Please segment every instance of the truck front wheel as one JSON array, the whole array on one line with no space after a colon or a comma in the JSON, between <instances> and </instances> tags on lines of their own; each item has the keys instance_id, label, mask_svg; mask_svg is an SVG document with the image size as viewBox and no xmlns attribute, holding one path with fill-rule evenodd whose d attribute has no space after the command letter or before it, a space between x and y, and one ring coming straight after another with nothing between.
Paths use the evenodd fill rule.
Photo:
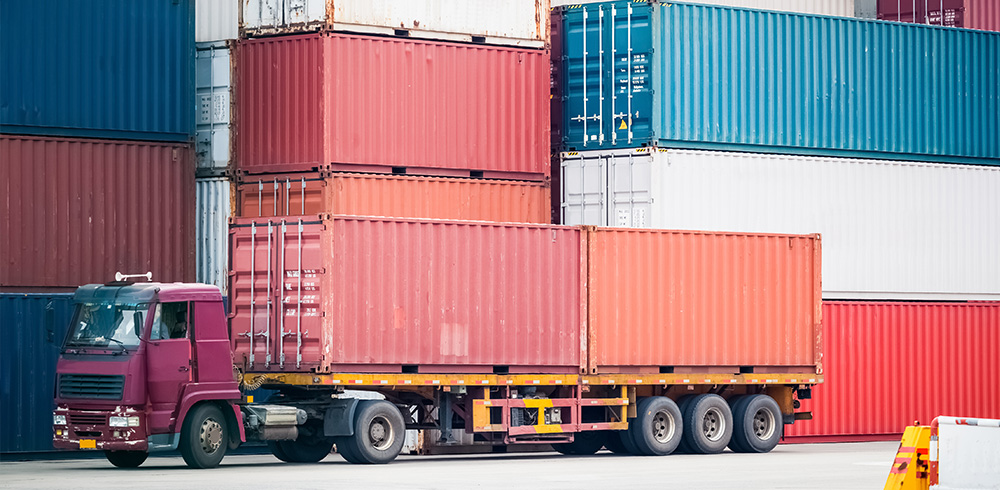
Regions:
<instances>
[{"instance_id":1,"label":"truck front wheel","mask_svg":"<svg viewBox=\"0 0 1000 490\"><path fill-rule=\"evenodd\" d=\"M217 466L225 455L228 445L228 433L226 419L218 406L208 403L197 406L189 413L184 422L181 433L180 450L183 458L187 465L193 468L209 468Z\"/></svg>"},{"instance_id":2,"label":"truck front wheel","mask_svg":"<svg viewBox=\"0 0 1000 490\"><path fill-rule=\"evenodd\" d=\"M148 457L148 453L141 451L105 451L105 456L114 466L124 468L135 468L141 465Z\"/></svg>"}]
</instances>

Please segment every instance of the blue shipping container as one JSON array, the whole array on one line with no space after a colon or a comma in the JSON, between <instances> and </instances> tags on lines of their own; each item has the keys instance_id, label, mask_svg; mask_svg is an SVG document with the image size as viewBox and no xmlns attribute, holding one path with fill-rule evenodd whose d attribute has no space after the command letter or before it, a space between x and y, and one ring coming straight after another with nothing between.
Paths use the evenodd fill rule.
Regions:
<instances>
[{"instance_id":1,"label":"blue shipping container","mask_svg":"<svg viewBox=\"0 0 1000 490\"><path fill-rule=\"evenodd\" d=\"M147 1L121 0L13 0L0 3L0 132L34 135L163 141L190 141L194 132L194 33L193 0Z\"/></svg>"},{"instance_id":2,"label":"blue shipping container","mask_svg":"<svg viewBox=\"0 0 1000 490\"><path fill-rule=\"evenodd\" d=\"M0 453L52 451L52 419L56 363L73 311L73 293L45 294L0 293L0 366ZM47 330L47 318L51 319L52 331Z\"/></svg>"},{"instance_id":3,"label":"blue shipping container","mask_svg":"<svg viewBox=\"0 0 1000 490\"><path fill-rule=\"evenodd\" d=\"M1000 163L1000 33L866 20L700 5L619 1L563 7L562 85L564 151L649 146L994 164Z\"/></svg>"}]
</instances>

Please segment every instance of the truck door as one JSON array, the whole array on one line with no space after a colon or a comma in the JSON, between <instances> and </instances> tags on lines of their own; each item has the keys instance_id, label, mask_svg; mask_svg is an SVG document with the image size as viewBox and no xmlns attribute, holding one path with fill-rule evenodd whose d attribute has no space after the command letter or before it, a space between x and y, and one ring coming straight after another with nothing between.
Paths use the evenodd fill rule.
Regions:
<instances>
[{"instance_id":1,"label":"truck door","mask_svg":"<svg viewBox=\"0 0 1000 490\"><path fill-rule=\"evenodd\" d=\"M190 338L193 327L191 322L193 318L191 304L187 302L164 302L156 305L147 348L147 386L151 412L149 421L150 433L168 433L176 417L176 412L182 387L192 381L192 350Z\"/></svg>"}]
</instances>

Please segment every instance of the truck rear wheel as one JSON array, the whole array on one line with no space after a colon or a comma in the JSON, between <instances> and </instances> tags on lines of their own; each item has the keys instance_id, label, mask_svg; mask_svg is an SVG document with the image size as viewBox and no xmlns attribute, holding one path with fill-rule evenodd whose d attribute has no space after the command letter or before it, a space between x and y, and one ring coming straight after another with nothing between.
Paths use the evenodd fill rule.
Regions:
<instances>
[{"instance_id":1,"label":"truck rear wheel","mask_svg":"<svg viewBox=\"0 0 1000 490\"><path fill-rule=\"evenodd\" d=\"M189 412L183 424L180 440L180 450L183 458L187 465L193 468L209 468L217 466L225 455L228 445L228 433L226 419L219 407L209 403L202 403Z\"/></svg>"},{"instance_id":2,"label":"truck rear wheel","mask_svg":"<svg viewBox=\"0 0 1000 490\"><path fill-rule=\"evenodd\" d=\"M605 446L610 452L617 454L629 454L628 450L625 446L621 438L622 434L627 434L627 431L612 430L614 431L606 431Z\"/></svg>"},{"instance_id":3,"label":"truck rear wheel","mask_svg":"<svg viewBox=\"0 0 1000 490\"><path fill-rule=\"evenodd\" d=\"M333 446L333 440L329 438L313 436L300 436L297 440L277 441L279 446L288 459L284 461L296 463L315 463L320 461L330 454Z\"/></svg>"},{"instance_id":4,"label":"truck rear wheel","mask_svg":"<svg viewBox=\"0 0 1000 490\"><path fill-rule=\"evenodd\" d=\"M687 405L683 417L683 436L686 443L686 447L695 453L710 454L722 452L730 442L733 430L733 418L731 410L727 402L721 396L713 394L696 395Z\"/></svg>"},{"instance_id":5,"label":"truck rear wheel","mask_svg":"<svg viewBox=\"0 0 1000 490\"><path fill-rule=\"evenodd\" d=\"M637 416L629 430L639 455L667 455L675 451L680 443L683 432L680 410L674 401L666 397L658 396L642 399L637 406Z\"/></svg>"},{"instance_id":6,"label":"truck rear wheel","mask_svg":"<svg viewBox=\"0 0 1000 490\"><path fill-rule=\"evenodd\" d=\"M596 453L604 446L606 438L605 433L598 431L588 431L584 432L579 432L574 435L574 441L570 443L566 443L552 444L553 449L563 454L570 455L591 455Z\"/></svg>"},{"instance_id":7,"label":"truck rear wheel","mask_svg":"<svg viewBox=\"0 0 1000 490\"><path fill-rule=\"evenodd\" d=\"M148 457L148 453L141 451L109 451L105 451L105 456L114 466L124 468L135 468L141 465Z\"/></svg>"},{"instance_id":8,"label":"truck rear wheel","mask_svg":"<svg viewBox=\"0 0 1000 490\"><path fill-rule=\"evenodd\" d=\"M355 415L354 436L345 439L346 453L357 458L358 462L364 464L383 464L388 463L395 459L401 451L404 440L405 423L400 412L392 403L382 400L364 400L359 403Z\"/></svg>"},{"instance_id":9,"label":"truck rear wheel","mask_svg":"<svg viewBox=\"0 0 1000 490\"><path fill-rule=\"evenodd\" d=\"M780 441L783 427L780 409L776 401L770 396L758 394L742 397L734 403L733 408L734 432L729 446L734 452L749 453L762 453L771 451Z\"/></svg>"},{"instance_id":10,"label":"truck rear wheel","mask_svg":"<svg viewBox=\"0 0 1000 490\"><path fill-rule=\"evenodd\" d=\"M266 445L273 455L278 459L285 462L292 462L285 452L279 441L266 441Z\"/></svg>"}]
</instances>

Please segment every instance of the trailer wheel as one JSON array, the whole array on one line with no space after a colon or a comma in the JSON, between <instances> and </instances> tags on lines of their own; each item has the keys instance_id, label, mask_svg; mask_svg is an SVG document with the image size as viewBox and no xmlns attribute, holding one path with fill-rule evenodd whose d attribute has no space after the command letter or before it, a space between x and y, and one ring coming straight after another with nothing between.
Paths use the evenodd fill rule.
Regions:
<instances>
[{"instance_id":1,"label":"trailer wheel","mask_svg":"<svg viewBox=\"0 0 1000 490\"><path fill-rule=\"evenodd\" d=\"M771 451L779 443L783 429L783 425L780 409L776 401L770 396L758 394L743 397L734 404L733 409L734 429L732 439L729 446L734 452L749 453L763 453Z\"/></svg>"},{"instance_id":2,"label":"trailer wheel","mask_svg":"<svg viewBox=\"0 0 1000 490\"><path fill-rule=\"evenodd\" d=\"M148 457L148 453L143 451L105 451L105 455L111 464L117 467L124 468L135 468L140 466Z\"/></svg>"},{"instance_id":3,"label":"trailer wheel","mask_svg":"<svg viewBox=\"0 0 1000 490\"><path fill-rule=\"evenodd\" d=\"M680 443L683 432L680 410L675 402L667 397L658 396L642 399L637 406L637 417L629 430L632 434L632 440L639 454L646 455L666 455L672 453Z\"/></svg>"},{"instance_id":4,"label":"trailer wheel","mask_svg":"<svg viewBox=\"0 0 1000 490\"><path fill-rule=\"evenodd\" d=\"M606 448L613 453L618 454L629 454L628 450L625 446L621 438L621 434L627 434L627 430L622 431L616 430L611 431L606 431L605 444L605 448Z\"/></svg>"},{"instance_id":5,"label":"trailer wheel","mask_svg":"<svg viewBox=\"0 0 1000 490\"><path fill-rule=\"evenodd\" d=\"M383 464L388 463L395 459L401 451L404 440L405 423L400 412L392 403L382 400L364 400L359 403L355 415L355 425L354 436L346 439L347 452L356 457L361 464Z\"/></svg>"},{"instance_id":6,"label":"trailer wheel","mask_svg":"<svg viewBox=\"0 0 1000 490\"><path fill-rule=\"evenodd\" d=\"M185 419L181 433L180 444L180 450L183 458L187 465L193 468L209 468L217 466L223 458L228 447L228 433L226 419L219 407L210 403L203 403L192 410Z\"/></svg>"},{"instance_id":7,"label":"trailer wheel","mask_svg":"<svg viewBox=\"0 0 1000 490\"><path fill-rule=\"evenodd\" d=\"M563 454L570 455L592 455L599 451L605 444L606 436L604 432L598 431L587 431L583 432L579 432L574 435L574 441L570 443L566 443L552 444L553 449Z\"/></svg>"},{"instance_id":8,"label":"trailer wheel","mask_svg":"<svg viewBox=\"0 0 1000 490\"><path fill-rule=\"evenodd\" d=\"M686 419L684 415L687 407L698 395L687 395L682 397L677 401L678 407L682 415L682 427L686 427ZM690 454L694 452L688 445L688 437L683 433L680 443L674 453L683 454Z\"/></svg>"},{"instance_id":9,"label":"trailer wheel","mask_svg":"<svg viewBox=\"0 0 1000 490\"><path fill-rule=\"evenodd\" d=\"M687 446L693 453L712 454L722 452L730 442L733 430L733 420L732 413L728 404L721 396L713 394L702 394L697 396L689 402L683 415L684 424L683 429L684 438L687 442Z\"/></svg>"},{"instance_id":10,"label":"trailer wheel","mask_svg":"<svg viewBox=\"0 0 1000 490\"><path fill-rule=\"evenodd\" d=\"M297 463L315 463L321 461L331 452L333 445L333 440L329 438L313 436L300 436L297 440L276 441L288 459L285 461Z\"/></svg>"},{"instance_id":11,"label":"trailer wheel","mask_svg":"<svg viewBox=\"0 0 1000 490\"><path fill-rule=\"evenodd\" d=\"M285 462L294 462L288 456L285 452L283 448L279 443L281 441L266 441L266 445L273 455L278 459Z\"/></svg>"},{"instance_id":12,"label":"trailer wheel","mask_svg":"<svg viewBox=\"0 0 1000 490\"><path fill-rule=\"evenodd\" d=\"M631 429L638 419L634 418L628 422L629 429L617 431L620 441L628 454L635 455L641 455L633 439L633 433Z\"/></svg>"}]
</instances>

